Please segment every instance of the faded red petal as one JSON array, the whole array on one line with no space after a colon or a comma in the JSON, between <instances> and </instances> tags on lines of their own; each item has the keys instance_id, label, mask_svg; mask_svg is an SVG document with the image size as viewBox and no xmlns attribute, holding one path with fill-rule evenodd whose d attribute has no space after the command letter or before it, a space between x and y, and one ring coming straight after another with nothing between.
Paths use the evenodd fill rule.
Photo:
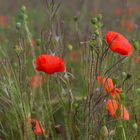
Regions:
<instances>
[{"instance_id":1,"label":"faded red petal","mask_svg":"<svg viewBox=\"0 0 140 140\"><path fill-rule=\"evenodd\" d=\"M38 120L36 118L34 122L33 121L33 120L30 116L28 119L29 124L32 126L34 134L36 135L40 135L43 134L43 130L41 128Z\"/></svg>"},{"instance_id":2,"label":"faded red petal","mask_svg":"<svg viewBox=\"0 0 140 140\"><path fill-rule=\"evenodd\" d=\"M111 92L111 96L114 98L112 99L120 99L120 89L116 88Z\"/></svg>"},{"instance_id":3,"label":"faded red petal","mask_svg":"<svg viewBox=\"0 0 140 140\"><path fill-rule=\"evenodd\" d=\"M107 93L109 93L114 89L114 85L112 79L110 78L103 78L100 76L97 77L98 83L100 83L102 87L106 90Z\"/></svg>"},{"instance_id":4,"label":"faded red petal","mask_svg":"<svg viewBox=\"0 0 140 140\"><path fill-rule=\"evenodd\" d=\"M114 99L112 100L109 99L106 103L106 107L111 116L117 118L117 119L122 120L122 119L125 120L129 120L129 114L126 108L124 107L120 104L117 104L119 103L115 100ZM116 112L119 108L120 113L121 114L117 116Z\"/></svg>"},{"instance_id":5,"label":"faded red petal","mask_svg":"<svg viewBox=\"0 0 140 140\"><path fill-rule=\"evenodd\" d=\"M129 120L129 114L126 108L121 105L121 107L120 105L121 114L120 118L125 120Z\"/></svg>"},{"instance_id":6,"label":"faded red petal","mask_svg":"<svg viewBox=\"0 0 140 140\"><path fill-rule=\"evenodd\" d=\"M133 51L133 47L132 46L124 36L119 33L111 31L109 31L105 36L105 38L109 46L112 51L121 55L126 56L131 55L129 54Z\"/></svg>"},{"instance_id":7,"label":"faded red petal","mask_svg":"<svg viewBox=\"0 0 140 140\"><path fill-rule=\"evenodd\" d=\"M106 107L111 116L116 117L117 117L116 112L118 108L118 104L116 100L111 100L109 99L106 103Z\"/></svg>"}]
</instances>

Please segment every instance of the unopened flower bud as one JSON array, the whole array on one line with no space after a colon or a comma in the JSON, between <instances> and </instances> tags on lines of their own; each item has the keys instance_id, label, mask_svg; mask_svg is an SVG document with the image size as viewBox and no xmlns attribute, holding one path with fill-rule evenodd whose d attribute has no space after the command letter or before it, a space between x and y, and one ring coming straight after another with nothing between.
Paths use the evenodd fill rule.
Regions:
<instances>
[{"instance_id":1,"label":"unopened flower bud","mask_svg":"<svg viewBox=\"0 0 140 140\"><path fill-rule=\"evenodd\" d=\"M38 47L39 45L40 47L41 41L40 39L36 39L36 43Z\"/></svg>"},{"instance_id":2,"label":"unopened flower bud","mask_svg":"<svg viewBox=\"0 0 140 140\"><path fill-rule=\"evenodd\" d=\"M99 22L102 18L102 15L100 13L97 17L97 19Z\"/></svg>"},{"instance_id":3,"label":"unopened flower bud","mask_svg":"<svg viewBox=\"0 0 140 140\"><path fill-rule=\"evenodd\" d=\"M21 24L22 23L18 22L16 24L16 28L18 31L21 27Z\"/></svg>"},{"instance_id":4,"label":"unopened flower bud","mask_svg":"<svg viewBox=\"0 0 140 140\"><path fill-rule=\"evenodd\" d=\"M26 6L24 4L21 8L21 10L24 14L26 10Z\"/></svg>"},{"instance_id":5,"label":"unopened flower bud","mask_svg":"<svg viewBox=\"0 0 140 140\"><path fill-rule=\"evenodd\" d=\"M133 129L136 130L137 130L138 126L137 127L137 123L134 123L133 125Z\"/></svg>"},{"instance_id":6,"label":"unopened flower bud","mask_svg":"<svg viewBox=\"0 0 140 140\"><path fill-rule=\"evenodd\" d=\"M98 20L96 19L98 18L93 18L92 20L91 18L91 23L94 24L96 24Z\"/></svg>"},{"instance_id":7,"label":"unopened flower bud","mask_svg":"<svg viewBox=\"0 0 140 140\"><path fill-rule=\"evenodd\" d=\"M127 75L127 73L126 72L122 72L122 76L126 77Z\"/></svg>"},{"instance_id":8,"label":"unopened flower bud","mask_svg":"<svg viewBox=\"0 0 140 140\"><path fill-rule=\"evenodd\" d=\"M107 127L105 126L104 125L101 129L101 135L104 137L108 137L109 132L108 131Z\"/></svg>"},{"instance_id":9,"label":"unopened flower bud","mask_svg":"<svg viewBox=\"0 0 140 140\"><path fill-rule=\"evenodd\" d=\"M120 95L121 100L124 101L125 99L125 95L126 94L122 93Z\"/></svg>"}]
</instances>

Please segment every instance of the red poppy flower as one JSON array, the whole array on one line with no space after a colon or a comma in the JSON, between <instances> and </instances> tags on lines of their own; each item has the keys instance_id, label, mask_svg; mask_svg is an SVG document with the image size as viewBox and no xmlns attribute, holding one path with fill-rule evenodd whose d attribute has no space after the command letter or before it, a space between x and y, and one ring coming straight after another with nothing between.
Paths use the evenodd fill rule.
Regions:
<instances>
[{"instance_id":1,"label":"red poppy flower","mask_svg":"<svg viewBox=\"0 0 140 140\"><path fill-rule=\"evenodd\" d=\"M106 107L108 111L112 117L125 120L129 120L129 114L126 108L121 105L119 105L117 101L113 99L114 100L110 100L110 98L106 103ZM118 116L116 113L118 109L119 113Z\"/></svg>"},{"instance_id":2,"label":"red poppy flower","mask_svg":"<svg viewBox=\"0 0 140 140\"><path fill-rule=\"evenodd\" d=\"M45 72L45 73L49 74L53 74L57 72L64 72L64 61L60 58L56 56L51 55L47 55L43 54L39 56L38 56L36 60L36 70Z\"/></svg>"},{"instance_id":3,"label":"red poppy flower","mask_svg":"<svg viewBox=\"0 0 140 140\"><path fill-rule=\"evenodd\" d=\"M114 86L113 82L111 78L103 78L100 76L97 77L98 83L100 83L103 88L105 88L106 92L109 93L114 90Z\"/></svg>"},{"instance_id":4,"label":"red poppy flower","mask_svg":"<svg viewBox=\"0 0 140 140\"><path fill-rule=\"evenodd\" d=\"M131 44L129 42L124 36L119 33L111 31L109 31L105 36L106 42L107 42L109 46L112 51L124 56L126 56L130 55L130 54L133 50L133 48Z\"/></svg>"},{"instance_id":5,"label":"red poppy flower","mask_svg":"<svg viewBox=\"0 0 140 140\"><path fill-rule=\"evenodd\" d=\"M111 92L111 96L115 99L120 99L120 89L116 88Z\"/></svg>"},{"instance_id":6,"label":"red poppy flower","mask_svg":"<svg viewBox=\"0 0 140 140\"><path fill-rule=\"evenodd\" d=\"M119 99L120 97L120 89L116 88L114 84L113 83L112 79L110 78L103 78L100 76L98 76L97 79L99 84L101 84L101 86L105 89L106 93L110 94L114 99L117 98Z\"/></svg>"},{"instance_id":7,"label":"red poppy flower","mask_svg":"<svg viewBox=\"0 0 140 140\"><path fill-rule=\"evenodd\" d=\"M41 129L39 122L36 118L34 121L31 117L28 119L29 124L32 126L33 131L35 135L39 135L43 134L44 130Z\"/></svg>"}]
</instances>

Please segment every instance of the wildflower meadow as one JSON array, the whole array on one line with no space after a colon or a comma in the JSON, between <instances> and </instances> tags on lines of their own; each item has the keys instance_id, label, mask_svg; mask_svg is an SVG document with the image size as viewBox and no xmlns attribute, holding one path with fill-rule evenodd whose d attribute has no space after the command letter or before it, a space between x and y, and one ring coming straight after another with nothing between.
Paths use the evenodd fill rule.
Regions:
<instances>
[{"instance_id":1,"label":"wildflower meadow","mask_svg":"<svg viewBox=\"0 0 140 140\"><path fill-rule=\"evenodd\" d=\"M0 140L140 140L140 0L48 0L0 0Z\"/></svg>"}]
</instances>

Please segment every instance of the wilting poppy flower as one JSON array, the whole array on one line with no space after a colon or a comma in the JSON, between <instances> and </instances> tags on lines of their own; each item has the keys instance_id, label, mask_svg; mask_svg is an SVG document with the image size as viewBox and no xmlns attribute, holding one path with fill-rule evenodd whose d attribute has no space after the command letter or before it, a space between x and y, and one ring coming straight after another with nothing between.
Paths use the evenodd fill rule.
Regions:
<instances>
[{"instance_id":1,"label":"wilting poppy flower","mask_svg":"<svg viewBox=\"0 0 140 140\"><path fill-rule=\"evenodd\" d=\"M31 77L31 87L34 89L38 88L40 86L47 81L42 75L35 75Z\"/></svg>"},{"instance_id":2,"label":"wilting poppy flower","mask_svg":"<svg viewBox=\"0 0 140 140\"><path fill-rule=\"evenodd\" d=\"M49 74L53 74L57 72L64 72L64 61L60 58L56 56L51 55L47 55L43 54L39 56L38 56L36 60L36 70L45 72L45 73Z\"/></svg>"},{"instance_id":3,"label":"wilting poppy flower","mask_svg":"<svg viewBox=\"0 0 140 140\"><path fill-rule=\"evenodd\" d=\"M105 89L106 93L110 94L113 98L120 98L120 90L117 88L115 86L111 78L104 78L100 76L98 76L97 79L99 84L101 84L101 86Z\"/></svg>"},{"instance_id":4,"label":"wilting poppy flower","mask_svg":"<svg viewBox=\"0 0 140 140\"><path fill-rule=\"evenodd\" d=\"M104 78L100 76L97 77L98 83L100 83L103 88L105 88L106 92L109 93L113 90L114 90L114 86L113 82L111 78Z\"/></svg>"},{"instance_id":5,"label":"wilting poppy flower","mask_svg":"<svg viewBox=\"0 0 140 140\"><path fill-rule=\"evenodd\" d=\"M133 50L133 48L131 44L129 42L124 36L119 33L111 31L109 31L105 36L106 41L112 51L124 56L126 56L130 55L130 54Z\"/></svg>"},{"instance_id":6,"label":"wilting poppy flower","mask_svg":"<svg viewBox=\"0 0 140 140\"><path fill-rule=\"evenodd\" d=\"M110 93L113 98L116 99L120 99L120 89L116 88Z\"/></svg>"},{"instance_id":7,"label":"wilting poppy flower","mask_svg":"<svg viewBox=\"0 0 140 140\"><path fill-rule=\"evenodd\" d=\"M41 128L38 120L37 119L33 119L30 117L29 119L28 117L28 122L32 127L32 129L35 135L39 135L43 134L44 130L41 129L43 128Z\"/></svg>"},{"instance_id":8,"label":"wilting poppy flower","mask_svg":"<svg viewBox=\"0 0 140 140\"><path fill-rule=\"evenodd\" d=\"M114 99L112 100L109 99L106 103L106 107L111 116L115 117L116 118L125 120L129 120L129 114L126 108L120 104L117 104L119 103L115 100ZM117 115L116 111L117 112L118 110L119 114Z\"/></svg>"}]
</instances>

